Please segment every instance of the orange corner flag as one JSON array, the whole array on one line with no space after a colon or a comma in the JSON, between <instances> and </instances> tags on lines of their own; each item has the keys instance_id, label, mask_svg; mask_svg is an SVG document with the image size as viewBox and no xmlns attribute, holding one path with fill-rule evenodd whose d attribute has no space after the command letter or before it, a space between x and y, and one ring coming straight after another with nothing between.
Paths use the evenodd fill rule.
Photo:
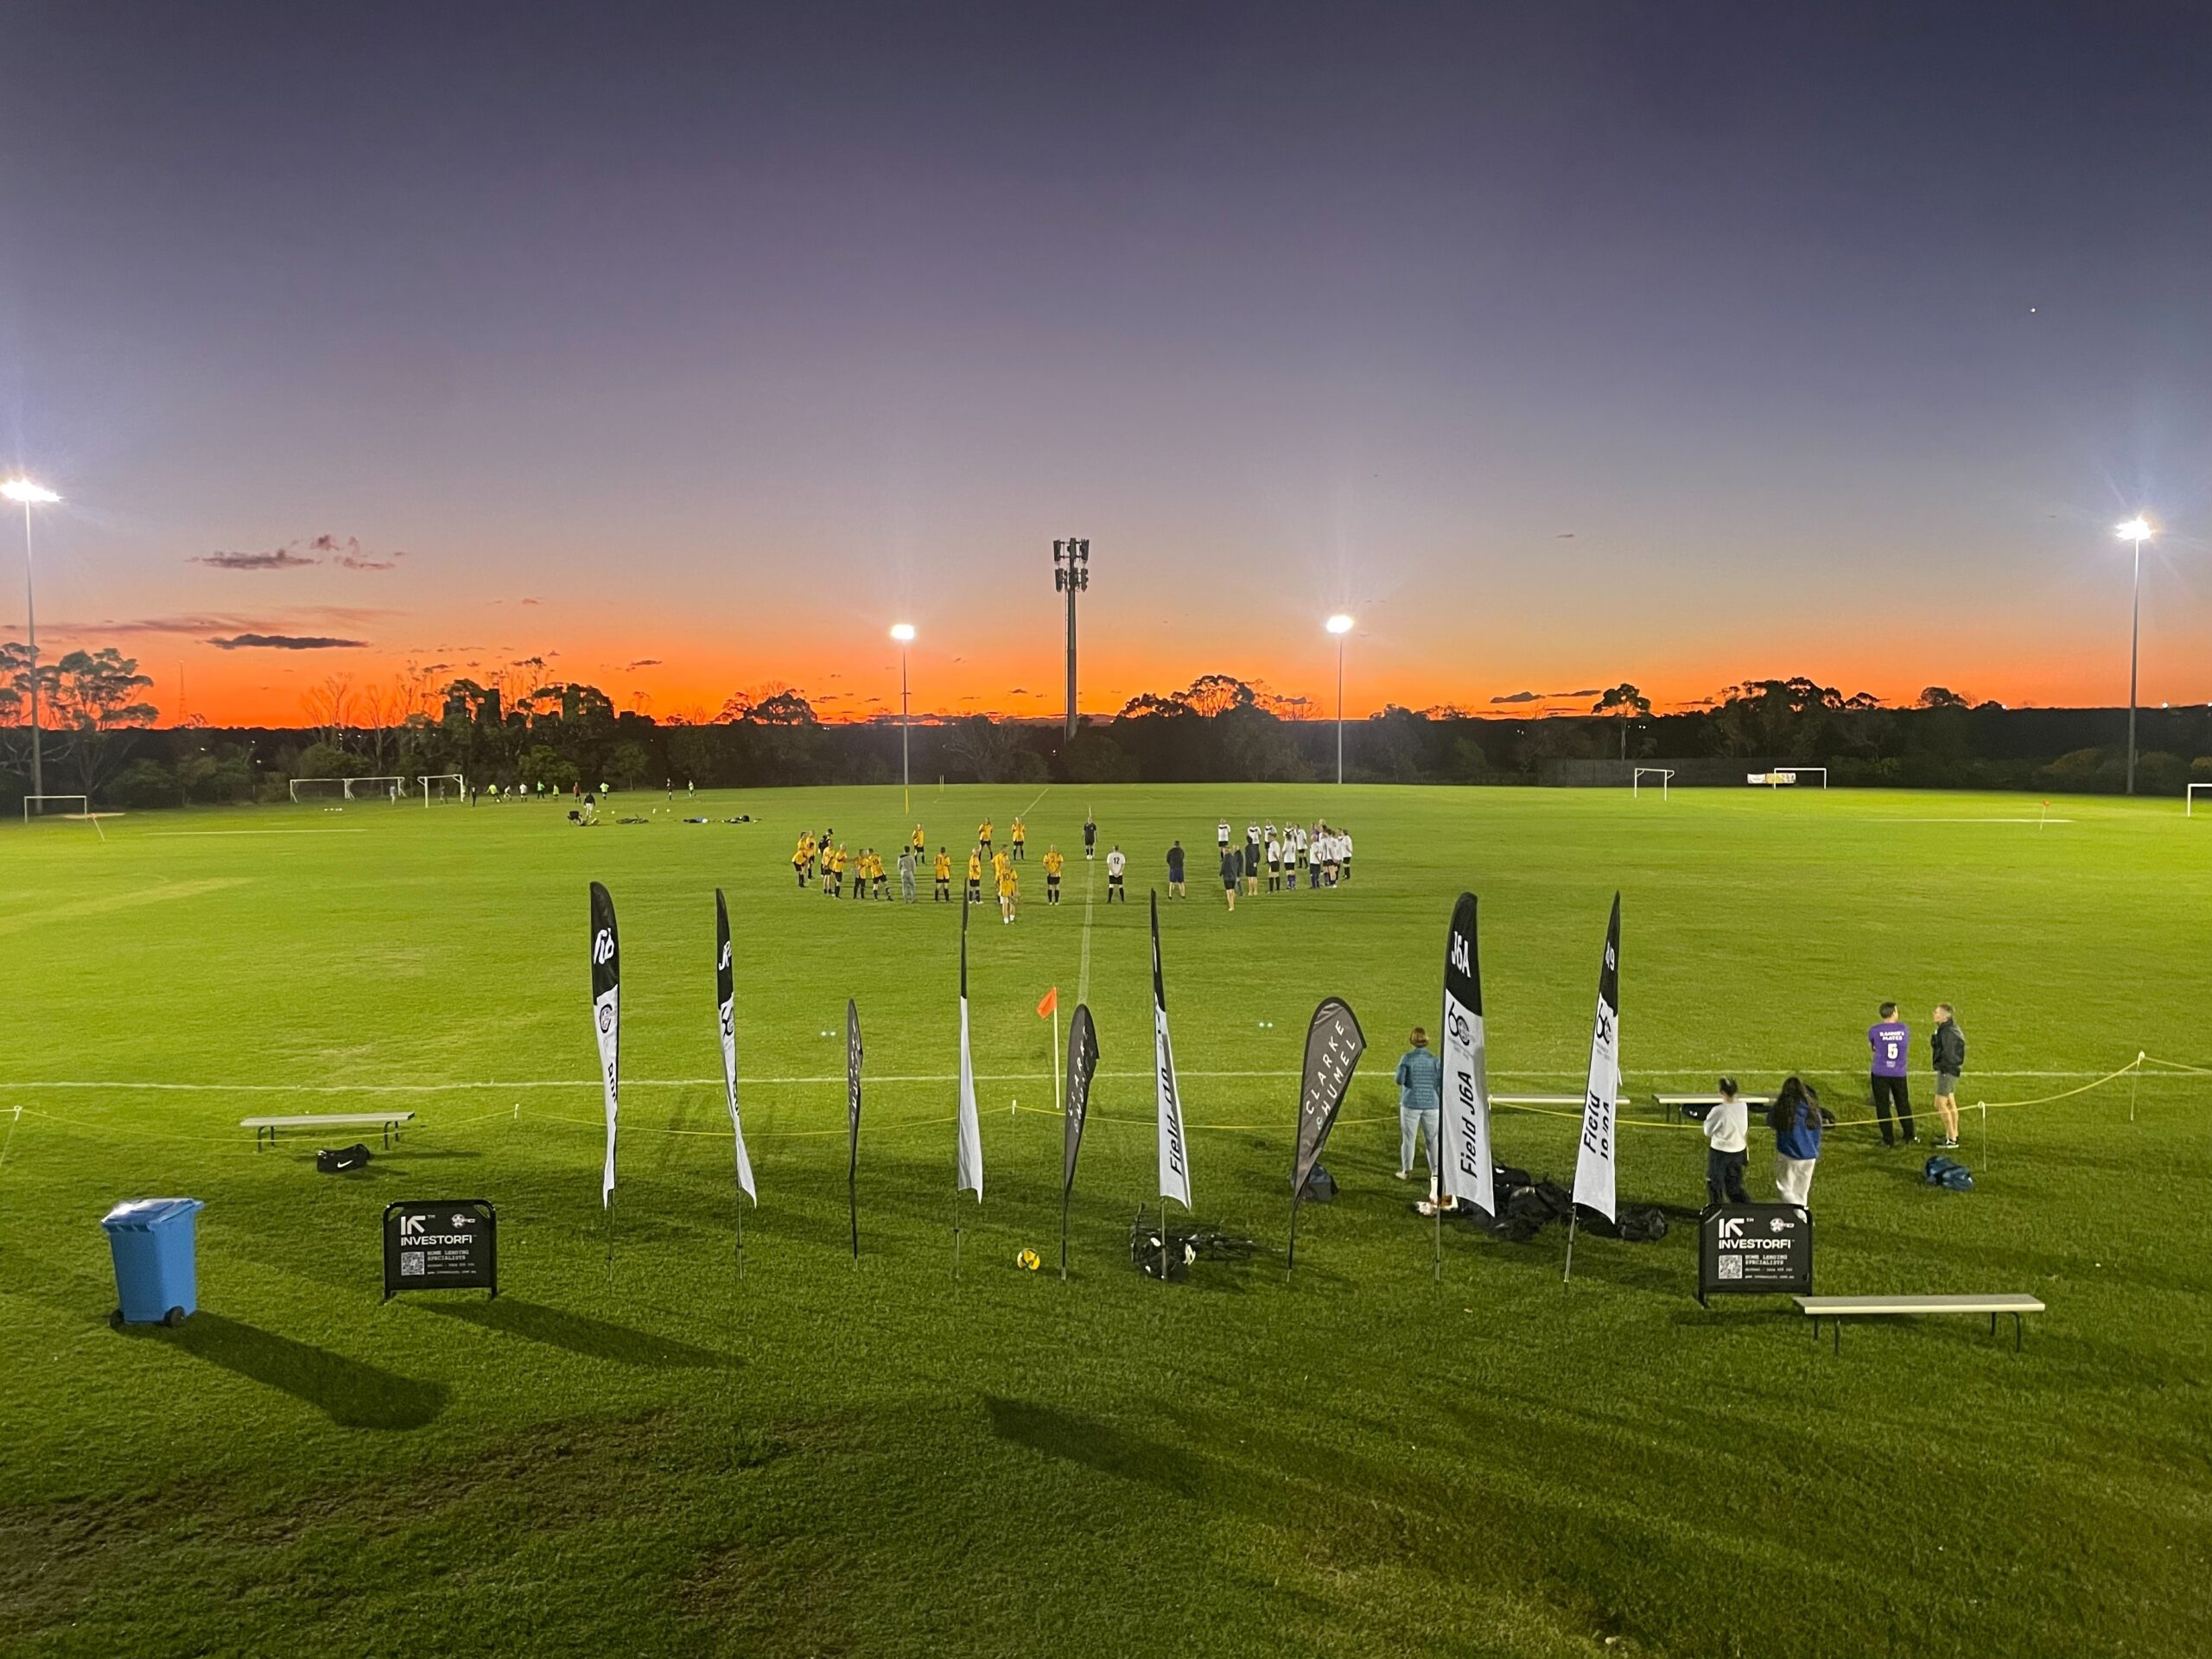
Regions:
<instances>
[{"instance_id":1,"label":"orange corner flag","mask_svg":"<svg viewBox=\"0 0 2212 1659\"><path fill-rule=\"evenodd\" d=\"M1036 1012L1039 1019L1049 1019L1057 1010L1058 1001L1057 986L1049 988L1039 1004Z\"/></svg>"}]
</instances>

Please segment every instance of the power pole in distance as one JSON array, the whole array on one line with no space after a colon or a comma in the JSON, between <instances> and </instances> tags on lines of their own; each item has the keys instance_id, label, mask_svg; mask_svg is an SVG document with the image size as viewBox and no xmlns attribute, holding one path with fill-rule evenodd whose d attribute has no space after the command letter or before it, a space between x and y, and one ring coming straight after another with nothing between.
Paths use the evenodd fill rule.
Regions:
<instances>
[{"instance_id":1,"label":"power pole in distance","mask_svg":"<svg viewBox=\"0 0 2212 1659\"><path fill-rule=\"evenodd\" d=\"M1077 594L1088 588L1090 546L1087 538L1067 538L1053 542L1056 591L1065 592L1067 602L1066 687L1065 737L1070 741L1076 735L1077 717Z\"/></svg>"}]
</instances>

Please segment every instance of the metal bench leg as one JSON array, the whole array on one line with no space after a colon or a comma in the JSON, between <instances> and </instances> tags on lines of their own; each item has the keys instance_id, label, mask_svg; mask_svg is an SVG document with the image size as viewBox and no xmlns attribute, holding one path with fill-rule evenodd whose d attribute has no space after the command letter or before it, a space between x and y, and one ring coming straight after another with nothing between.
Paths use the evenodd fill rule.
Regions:
<instances>
[{"instance_id":1,"label":"metal bench leg","mask_svg":"<svg viewBox=\"0 0 2212 1659\"><path fill-rule=\"evenodd\" d=\"M1993 1311L1990 1317L1990 1327L1993 1338L1996 1336L1998 1325L1998 1315L1996 1312Z\"/></svg>"},{"instance_id":2,"label":"metal bench leg","mask_svg":"<svg viewBox=\"0 0 2212 1659\"><path fill-rule=\"evenodd\" d=\"M1841 1318L1834 1318L1830 1320L1832 1329L1834 1344L1833 1352L1840 1357L1840 1336L1842 1321Z\"/></svg>"},{"instance_id":3,"label":"metal bench leg","mask_svg":"<svg viewBox=\"0 0 2212 1659\"><path fill-rule=\"evenodd\" d=\"M2023 1323L2022 1316L2017 1313L2014 1314L2016 1329L2016 1353L2019 1352L2021 1348L2021 1337Z\"/></svg>"}]
</instances>

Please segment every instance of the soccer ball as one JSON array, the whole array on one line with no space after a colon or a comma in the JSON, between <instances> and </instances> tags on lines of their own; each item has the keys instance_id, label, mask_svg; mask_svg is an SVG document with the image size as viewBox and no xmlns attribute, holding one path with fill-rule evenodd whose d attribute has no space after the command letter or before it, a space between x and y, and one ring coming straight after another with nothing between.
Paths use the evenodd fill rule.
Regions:
<instances>
[{"instance_id":1,"label":"soccer ball","mask_svg":"<svg viewBox=\"0 0 2212 1659\"><path fill-rule=\"evenodd\" d=\"M1025 1270L1033 1272L1038 1271L1041 1266L1040 1258L1033 1249L1025 1248L1018 1253L1016 1259L1017 1265Z\"/></svg>"}]
</instances>

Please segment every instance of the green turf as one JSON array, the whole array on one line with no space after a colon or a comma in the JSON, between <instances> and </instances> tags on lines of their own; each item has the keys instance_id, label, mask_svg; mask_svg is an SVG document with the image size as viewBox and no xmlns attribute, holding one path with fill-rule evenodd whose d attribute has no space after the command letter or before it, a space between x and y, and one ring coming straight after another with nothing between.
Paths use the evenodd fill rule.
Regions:
<instances>
[{"instance_id":1,"label":"green turf","mask_svg":"<svg viewBox=\"0 0 2212 1659\"><path fill-rule=\"evenodd\" d=\"M571 828L543 807L194 811L0 830L0 922L10 980L0 1134L0 1648L26 1653L2145 1655L2200 1653L2212 1608L2204 1186L2212 1172L2212 1076L2152 1077L1968 1120L1972 1196L1934 1192L1861 1128L1834 1135L1815 1185L1823 1290L2030 1290L2050 1303L2019 1354L1972 1320L1854 1326L1834 1355L1777 1302L1694 1303L1694 1240L1581 1243L1566 1287L1556 1233L1522 1246L1447 1234L1443 1287L1397 1182L1391 1066L1412 1022L1433 1023L1451 899L1479 893L1494 1088L1578 1089L1607 903L1624 891L1624 1064L1637 1094L1732 1070L1758 1088L1801 1069L1847 1119L1864 1116L1863 1032L1878 997L1956 1003L1973 1046L1967 1101L2053 1095L2137 1055L2210 1063L2212 826L2166 803L2068 800L2040 827L2013 797L1687 791L1668 804L1610 792L1227 787L1052 790L1033 804L1033 848L1076 845L1085 802L1133 857L1136 903L1090 912L1088 988L1105 1058L1074 1211L1074 1281L1014 1268L1022 1245L1054 1255L1060 1147L1039 995L1081 981L1088 867L1048 912L1034 856L1020 923L976 913L972 971L988 1196L979 1212L951 1199L956 914L798 893L785 861L802 824L890 846L904 827L896 790L769 792L707 802L761 823ZM1162 921L1200 1219L1258 1236L1270 1255L1163 1287L1126 1266L1126 1226L1153 1173L1145 889L1173 833L1192 849L1192 897ZM1298 1040L1317 998L1346 995L1372 1042L1330 1154L1345 1196L1303 1221L1295 1280L1281 1267ZM100 1213L125 1195L202 1197L201 1313L181 1331L117 1333ZM378 1214L399 1196L487 1196L501 1207L505 1294L379 1300ZM1358 837L1353 886L1223 907L1211 855L1214 818L1326 812ZM626 1135L615 1270L603 1269L584 898L591 877L613 890L624 932ZM746 1113L762 1192L737 1281L709 979L715 885L732 897ZM251 1111L358 1109L410 1083L421 1128L359 1179L317 1176L309 1138L258 1156L236 1119ZM858 998L870 1056L859 1268L846 1255L841 1035L846 997ZM1656 1125L1624 1132L1623 1198L1697 1202L1702 1142ZM1003 826L1034 789L930 789L915 810L957 850L986 810ZM1573 1124L1501 1112L1499 1155L1567 1179ZM950 1276L953 1217L968 1221L964 1277Z\"/></svg>"}]
</instances>

